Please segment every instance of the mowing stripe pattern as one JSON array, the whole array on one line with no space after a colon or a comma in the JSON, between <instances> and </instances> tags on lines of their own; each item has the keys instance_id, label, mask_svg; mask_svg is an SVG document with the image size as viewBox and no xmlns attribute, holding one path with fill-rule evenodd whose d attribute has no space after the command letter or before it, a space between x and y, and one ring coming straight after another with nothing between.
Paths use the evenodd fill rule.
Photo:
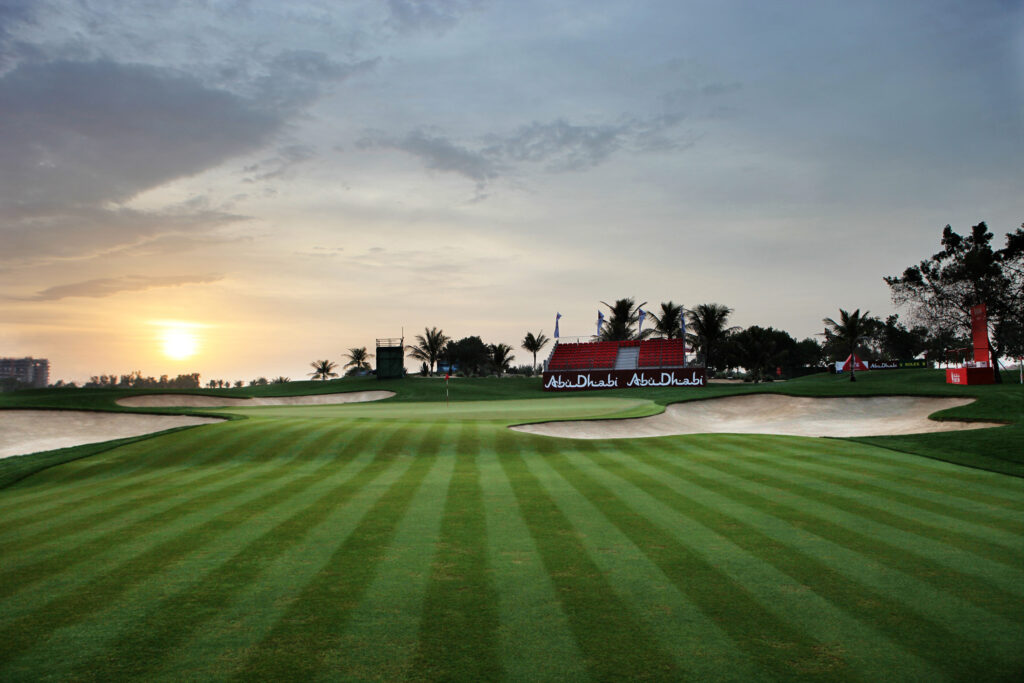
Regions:
<instances>
[{"instance_id":1,"label":"mowing stripe pattern","mask_svg":"<svg viewBox=\"0 0 1024 683\"><path fill-rule=\"evenodd\" d=\"M789 437L705 435L610 441L571 441L512 432L493 416L373 420L336 410L317 417L287 411L162 435L44 470L0 493L0 680L713 680L1013 680L1024 674L1024 481L850 442Z\"/></svg>"}]
</instances>

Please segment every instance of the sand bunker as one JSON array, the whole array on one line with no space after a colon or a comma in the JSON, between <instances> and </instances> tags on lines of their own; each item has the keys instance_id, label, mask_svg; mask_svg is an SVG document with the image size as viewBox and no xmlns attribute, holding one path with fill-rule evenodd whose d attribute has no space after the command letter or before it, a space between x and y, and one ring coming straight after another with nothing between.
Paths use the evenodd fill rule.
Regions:
<instances>
[{"instance_id":1,"label":"sand bunker","mask_svg":"<svg viewBox=\"0 0 1024 683\"><path fill-rule=\"evenodd\" d=\"M129 407L198 407L204 408L227 407L279 406L337 404L376 401L392 397L396 393L389 391L363 391L353 392L295 396L246 398L229 398L206 395L174 394L155 394L126 397L116 401L119 405Z\"/></svg>"},{"instance_id":2,"label":"sand bunker","mask_svg":"<svg viewBox=\"0 0 1024 683\"><path fill-rule=\"evenodd\" d=\"M97 412L92 411L32 410L1 410L0 415L0 458L148 434L177 427L207 424L223 421L215 418L188 416L171 416Z\"/></svg>"},{"instance_id":3,"label":"sand bunker","mask_svg":"<svg viewBox=\"0 0 1024 683\"><path fill-rule=\"evenodd\" d=\"M694 401L670 405L663 414L643 418L560 422L515 426L510 429L536 434L581 439L634 438L701 433L737 433L843 437L891 435L976 429L1003 425L992 423L929 420L928 415L938 411L971 403L974 399L907 397L807 398L768 394L759 394Z\"/></svg>"}]
</instances>

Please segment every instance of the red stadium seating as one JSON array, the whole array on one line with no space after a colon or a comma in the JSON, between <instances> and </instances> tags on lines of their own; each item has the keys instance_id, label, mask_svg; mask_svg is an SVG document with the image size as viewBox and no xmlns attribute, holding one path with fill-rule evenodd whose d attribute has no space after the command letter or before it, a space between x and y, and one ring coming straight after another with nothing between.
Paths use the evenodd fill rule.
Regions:
<instances>
[{"instance_id":1,"label":"red stadium seating","mask_svg":"<svg viewBox=\"0 0 1024 683\"><path fill-rule=\"evenodd\" d=\"M623 341L571 343L557 343L548 362L547 371L598 369L614 369L620 347L639 347L638 368L679 367L685 366L685 343L678 339L640 340Z\"/></svg>"}]
</instances>

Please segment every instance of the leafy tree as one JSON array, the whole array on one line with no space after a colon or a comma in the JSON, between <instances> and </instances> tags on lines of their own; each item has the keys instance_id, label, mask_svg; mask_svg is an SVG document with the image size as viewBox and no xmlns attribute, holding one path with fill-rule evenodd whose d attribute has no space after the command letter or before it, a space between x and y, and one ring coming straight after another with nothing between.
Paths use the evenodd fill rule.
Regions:
<instances>
[{"instance_id":1,"label":"leafy tree","mask_svg":"<svg viewBox=\"0 0 1024 683\"><path fill-rule=\"evenodd\" d=\"M260 377L256 379L250 380L249 385L252 386L264 386L270 383L266 377Z\"/></svg>"},{"instance_id":2,"label":"leafy tree","mask_svg":"<svg viewBox=\"0 0 1024 683\"><path fill-rule=\"evenodd\" d=\"M477 336L472 336L455 341L450 341L444 346L443 357L452 365L457 364L460 370L467 375L480 375L492 363L492 355L488 346Z\"/></svg>"},{"instance_id":3,"label":"leafy tree","mask_svg":"<svg viewBox=\"0 0 1024 683\"><path fill-rule=\"evenodd\" d=\"M271 380L271 384L281 384L288 383L291 381L289 377L279 376Z\"/></svg>"},{"instance_id":4,"label":"leafy tree","mask_svg":"<svg viewBox=\"0 0 1024 683\"><path fill-rule=\"evenodd\" d=\"M818 367L823 365L825 358L822 344L813 338L805 338L796 344L793 351L792 361L792 365L796 367Z\"/></svg>"},{"instance_id":5,"label":"leafy tree","mask_svg":"<svg viewBox=\"0 0 1024 683\"><path fill-rule=\"evenodd\" d=\"M646 302L636 305L634 298L623 298L615 301L614 305L602 301L601 303L609 309L609 313L600 332L599 337L602 341L616 341L646 338L652 334L650 328L641 334L636 333L639 320L639 310Z\"/></svg>"},{"instance_id":6,"label":"leafy tree","mask_svg":"<svg viewBox=\"0 0 1024 683\"><path fill-rule=\"evenodd\" d=\"M317 360L310 364L314 371L315 372L309 373L311 377L325 381L332 377L337 377L339 373L333 372L337 366L333 361L327 360Z\"/></svg>"},{"instance_id":7,"label":"leafy tree","mask_svg":"<svg viewBox=\"0 0 1024 683\"><path fill-rule=\"evenodd\" d=\"M451 340L442 331L434 327L425 330L425 335L416 335L416 345L407 346L410 356L416 360L420 360L428 364L430 373L433 374L435 369L437 360L441 358L447 343Z\"/></svg>"},{"instance_id":8,"label":"leafy tree","mask_svg":"<svg viewBox=\"0 0 1024 683\"><path fill-rule=\"evenodd\" d=\"M997 369L999 356L1024 352L1024 228L1007 234L1003 249L992 249L992 235L985 222L973 226L969 235L961 236L948 225L943 230L941 241L942 250L914 266L907 268L902 275L883 278L889 286L893 302L898 306L910 309L913 320L928 328L933 337L948 331L969 335L971 330L970 307L979 304L986 304L990 328L990 343L996 383L1002 381Z\"/></svg>"},{"instance_id":9,"label":"leafy tree","mask_svg":"<svg viewBox=\"0 0 1024 683\"><path fill-rule=\"evenodd\" d=\"M790 348L795 347L796 341L783 331L760 327L755 325L730 335L729 341L739 365L746 368L754 382L761 382L767 373L773 372L775 368L781 366L789 356Z\"/></svg>"},{"instance_id":10,"label":"leafy tree","mask_svg":"<svg viewBox=\"0 0 1024 683\"><path fill-rule=\"evenodd\" d=\"M702 355L706 367L710 370L719 368L720 360L715 353L728 336L740 328L727 326L729 316L732 312L731 308L715 303L699 305L687 313L689 324L688 343Z\"/></svg>"},{"instance_id":11,"label":"leafy tree","mask_svg":"<svg viewBox=\"0 0 1024 683\"><path fill-rule=\"evenodd\" d=\"M510 370L513 358L512 349L509 345L500 343L498 344L493 344L488 347L491 355L491 361L497 374L500 376Z\"/></svg>"},{"instance_id":12,"label":"leafy tree","mask_svg":"<svg viewBox=\"0 0 1024 683\"><path fill-rule=\"evenodd\" d=\"M369 362L369 358L373 357L373 354L369 354L366 347L350 348L348 353L345 357L349 361L343 367L350 368L357 372L370 370L371 366Z\"/></svg>"},{"instance_id":13,"label":"leafy tree","mask_svg":"<svg viewBox=\"0 0 1024 683\"><path fill-rule=\"evenodd\" d=\"M682 332L681 328L682 316L682 306L671 301L660 303L660 315L647 310L647 315L652 321L652 331L664 338L671 339L680 338Z\"/></svg>"},{"instance_id":14,"label":"leafy tree","mask_svg":"<svg viewBox=\"0 0 1024 683\"><path fill-rule=\"evenodd\" d=\"M527 332L522 342L521 347L529 352L533 353L533 367L536 368L536 357L538 352L551 341L542 332L535 336L532 332Z\"/></svg>"},{"instance_id":15,"label":"leafy tree","mask_svg":"<svg viewBox=\"0 0 1024 683\"><path fill-rule=\"evenodd\" d=\"M866 310L862 316L858 308L851 314L840 308L840 321L838 322L831 318L824 318L823 321L826 326L826 339L833 338L840 348L847 349L851 358L850 373L850 382L855 381L855 366L852 357L857 351L857 347L868 335L870 331L869 316Z\"/></svg>"},{"instance_id":16,"label":"leafy tree","mask_svg":"<svg viewBox=\"0 0 1024 683\"><path fill-rule=\"evenodd\" d=\"M891 315L886 318L885 322L879 325L879 347L883 358L901 360L911 359L924 352L928 347L928 329L922 326L915 326L909 329L899 321L899 315Z\"/></svg>"}]
</instances>

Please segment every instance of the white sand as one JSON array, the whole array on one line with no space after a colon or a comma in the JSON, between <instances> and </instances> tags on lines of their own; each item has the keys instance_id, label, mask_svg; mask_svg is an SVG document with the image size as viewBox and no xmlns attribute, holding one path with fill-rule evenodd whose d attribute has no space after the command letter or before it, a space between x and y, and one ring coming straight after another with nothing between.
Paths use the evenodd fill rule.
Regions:
<instances>
[{"instance_id":1,"label":"white sand","mask_svg":"<svg viewBox=\"0 0 1024 683\"><path fill-rule=\"evenodd\" d=\"M938 411L971 403L974 399L908 397L877 397L807 398L768 394L759 394L687 402L668 406L663 414L649 417L615 420L571 421L515 426L510 429L536 434L581 439L633 438L702 433L735 433L846 437L908 434L985 428L1003 425L992 423L929 420L928 415Z\"/></svg>"},{"instance_id":2,"label":"white sand","mask_svg":"<svg viewBox=\"0 0 1024 683\"><path fill-rule=\"evenodd\" d=\"M392 397L396 393L389 391L362 391L354 392L296 396L247 398L229 398L206 395L176 394L154 394L134 396L118 399L117 404L128 407L236 407L339 404L376 401Z\"/></svg>"},{"instance_id":3,"label":"white sand","mask_svg":"<svg viewBox=\"0 0 1024 683\"><path fill-rule=\"evenodd\" d=\"M176 427L215 423L222 420L213 418L186 416L172 416L80 411L40 410L0 410L0 458L148 434Z\"/></svg>"}]
</instances>

